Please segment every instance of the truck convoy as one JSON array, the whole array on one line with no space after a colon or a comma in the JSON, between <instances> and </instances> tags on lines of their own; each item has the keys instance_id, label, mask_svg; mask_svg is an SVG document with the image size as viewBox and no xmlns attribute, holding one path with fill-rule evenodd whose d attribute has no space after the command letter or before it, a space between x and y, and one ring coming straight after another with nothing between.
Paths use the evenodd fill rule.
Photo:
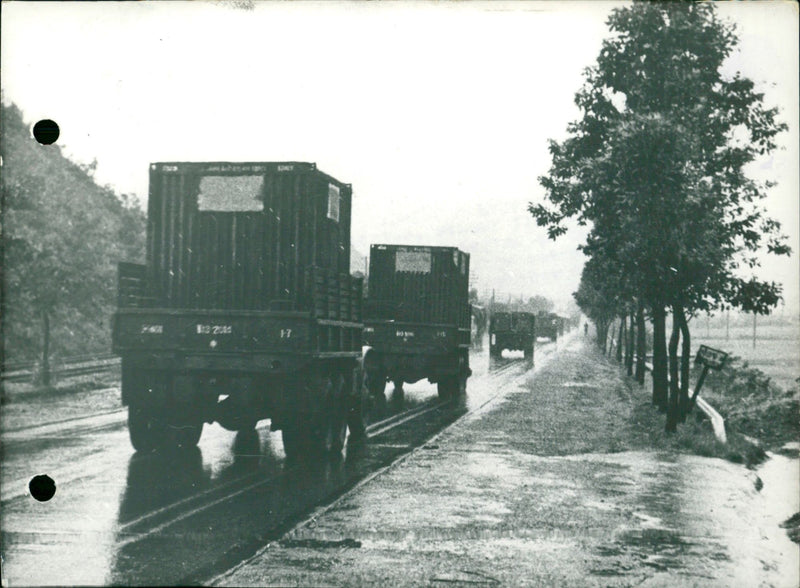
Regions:
<instances>
[{"instance_id":1,"label":"truck convoy","mask_svg":"<svg viewBox=\"0 0 800 588\"><path fill-rule=\"evenodd\" d=\"M367 297L364 321L364 342L369 348L364 357L364 368L368 390L374 396L383 395L387 381L393 381L396 390L402 390L403 383L412 383L425 378L436 384L440 400L451 400L465 392L467 379L470 374L469 359L471 312L468 297L469 269L469 255L452 247L416 246L379 244L371 246Z\"/></svg>"}]
</instances>

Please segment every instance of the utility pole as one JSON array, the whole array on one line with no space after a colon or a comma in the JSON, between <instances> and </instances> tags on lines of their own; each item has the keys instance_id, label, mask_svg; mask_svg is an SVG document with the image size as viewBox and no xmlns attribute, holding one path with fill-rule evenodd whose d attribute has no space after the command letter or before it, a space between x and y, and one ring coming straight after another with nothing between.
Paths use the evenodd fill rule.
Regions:
<instances>
[{"instance_id":1,"label":"utility pole","mask_svg":"<svg viewBox=\"0 0 800 588\"><path fill-rule=\"evenodd\" d=\"M726 340L730 339L729 331L730 313L730 308L726 309Z\"/></svg>"},{"instance_id":2,"label":"utility pole","mask_svg":"<svg viewBox=\"0 0 800 588\"><path fill-rule=\"evenodd\" d=\"M756 313L754 310L753 315L753 347L755 350L756 346Z\"/></svg>"}]
</instances>

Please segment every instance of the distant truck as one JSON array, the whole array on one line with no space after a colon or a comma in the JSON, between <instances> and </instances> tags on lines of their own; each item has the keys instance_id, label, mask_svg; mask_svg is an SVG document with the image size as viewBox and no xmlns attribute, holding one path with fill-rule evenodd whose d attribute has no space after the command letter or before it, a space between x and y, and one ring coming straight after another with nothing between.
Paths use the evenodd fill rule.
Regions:
<instances>
[{"instance_id":1,"label":"distant truck","mask_svg":"<svg viewBox=\"0 0 800 588\"><path fill-rule=\"evenodd\" d=\"M471 304L471 344L474 349L482 349L483 341L488 325L487 309L483 306L475 304Z\"/></svg>"},{"instance_id":2,"label":"distant truck","mask_svg":"<svg viewBox=\"0 0 800 588\"><path fill-rule=\"evenodd\" d=\"M425 378L436 384L440 399L450 400L465 392L467 379L470 374L469 359L471 312L468 297L469 271L469 254L452 247L416 246L376 244L371 246L368 283L369 296L366 302L364 321L364 344L370 348L363 358L367 389L375 397L383 395L387 381L393 381L396 390L402 390L403 383L413 383Z\"/></svg>"},{"instance_id":3,"label":"distant truck","mask_svg":"<svg viewBox=\"0 0 800 588\"><path fill-rule=\"evenodd\" d=\"M563 333L563 320L555 313L540 312L537 317L537 329L536 338L548 338L552 341L557 341L559 335Z\"/></svg>"},{"instance_id":4,"label":"distant truck","mask_svg":"<svg viewBox=\"0 0 800 588\"><path fill-rule=\"evenodd\" d=\"M526 359L532 360L534 355L534 348L536 337L536 318L533 313L525 312L496 312L491 315L489 332L490 336L490 356L499 357L504 349L511 351L516 350L522 350Z\"/></svg>"},{"instance_id":5,"label":"distant truck","mask_svg":"<svg viewBox=\"0 0 800 588\"><path fill-rule=\"evenodd\" d=\"M290 458L309 453L337 453L342 449L348 423L353 433L364 434L360 410L362 334L362 280L350 276L351 187L318 170L313 163L289 162L262 163L180 162L151 164L145 264L120 263L118 308L113 318L113 349L122 359L122 403L128 407L129 436L135 449L142 452L178 446L193 446L199 441L204 422L218 421L225 428L237 431L252 430L260 419L271 418L271 430L282 430L285 452Z\"/></svg>"}]
</instances>

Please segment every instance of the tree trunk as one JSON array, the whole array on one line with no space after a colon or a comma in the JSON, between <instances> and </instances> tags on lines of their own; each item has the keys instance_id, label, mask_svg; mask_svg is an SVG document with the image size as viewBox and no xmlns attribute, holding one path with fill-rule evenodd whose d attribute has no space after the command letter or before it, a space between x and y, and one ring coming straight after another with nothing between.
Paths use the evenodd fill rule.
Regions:
<instances>
[{"instance_id":1,"label":"tree trunk","mask_svg":"<svg viewBox=\"0 0 800 588\"><path fill-rule=\"evenodd\" d=\"M618 333L616 351L616 359L618 363L621 363L622 361L623 341L625 336L625 320L624 315L620 315L620 319Z\"/></svg>"},{"instance_id":2,"label":"tree trunk","mask_svg":"<svg viewBox=\"0 0 800 588\"><path fill-rule=\"evenodd\" d=\"M645 366L647 346L646 343L646 325L644 315L644 306L639 302L636 315L636 353L637 357L635 375L636 380L640 385L644 385L646 371Z\"/></svg>"},{"instance_id":3,"label":"tree trunk","mask_svg":"<svg viewBox=\"0 0 800 588\"><path fill-rule=\"evenodd\" d=\"M679 321L677 317L677 305L672 305L672 329L669 344L669 402L665 429L667 433L672 433L676 431L679 417L679 366L677 355L678 346L680 338Z\"/></svg>"},{"instance_id":4,"label":"tree trunk","mask_svg":"<svg viewBox=\"0 0 800 588\"><path fill-rule=\"evenodd\" d=\"M42 310L41 313L43 334L41 360L41 382L43 386L49 386L51 382L50 366L49 361L50 330L49 319L49 315L46 310Z\"/></svg>"},{"instance_id":5,"label":"tree trunk","mask_svg":"<svg viewBox=\"0 0 800 588\"><path fill-rule=\"evenodd\" d=\"M605 320L599 320L598 323L597 343L600 350L605 354L607 350L607 337L608 325Z\"/></svg>"},{"instance_id":6,"label":"tree trunk","mask_svg":"<svg viewBox=\"0 0 800 588\"><path fill-rule=\"evenodd\" d=\"M681 354L680 377L679 418L680 423L685 422L689 405L689 393L691 342L691 338L685 313L681 305L678 307L679 317L679 324L681 335Z\"/></svg>"},{"instance_id":7,"label":"tree trunk","mask_svg":"<svg viewBox=\"0 0 800 588\"><path fill-rule=\"evenodd\" d=\"M663 305L659 303L654 305L652 310L653 332L654 339L653 346L653 392L652 401L662 412L666 411L668 395L667 387L668 385L666 343L665 309Z\"/></svg>"},{"instance_id":8,"label":"tree trunk","mask_svg":"<svg viewBox=\"0 0 800 588\"><path fill-rule=\"evenodd\" d=\"M626 356L625 361L627 376L633 376L633 364L634 342L634 314L632 310L626 320L629 320L629 326L627 330L626 341Z\"/></svg>"}]
</instances>

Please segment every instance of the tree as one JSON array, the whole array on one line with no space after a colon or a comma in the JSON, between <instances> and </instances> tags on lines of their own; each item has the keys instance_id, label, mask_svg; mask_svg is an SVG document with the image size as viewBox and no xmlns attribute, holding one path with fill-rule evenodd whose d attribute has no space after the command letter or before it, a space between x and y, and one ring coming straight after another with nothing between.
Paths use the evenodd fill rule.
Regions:
<instances>
[{"instance_id":1,"label":"tree","mask_svg":"<svg viewBox=\"0 0 800 588\"><path fill-rule=\"evenodd\" d=\"M540 295L536 295L529 298L525 307L529 312L537 313L544 312L551 312L555 305L550 299Z\"/></svg>"},{"instance_id":2,"label":"tree","mask_svg":"<svg viewBox=\"0 0 800 588\"><path fill-rule=\"evenodd\" d=\"M592 227L583 252L602 258L614 282L624 275L626 288L647 307L654 326L654 401L663 407L667 404L666 312L672 312L675 327L670 346L671 382L667 428L672 431L681 415L680 399L688 398L689 334L687 316L728 303L766 313L780 298L780 286L740 273L758 267L757 252L789 253L777 221L769 218L758 204L770 186L747 178L745 165L775 148L774 137L787 126L777 121L777 110L765 107L752 82L738 75L726 79L720 68L737 43L733 27L718 20L712 4L635 2L632 6L613 10L608 22L613 35L604 42L596 65L586 71L586 82L575 98L584 118L568 125L569 137L562 143L551 142L552 167L540 180L550 204L531 204L528 209L553 239L565 232L564 220L571 217ZM680 371L676 361L678 341L682 338L684 353Z\"/></svg>"},{"instance_id":3,"label":"tree","mask_svg":"<svg viewBox=\"0 0 800 588\"><path fill-rule=\"evenodd\" d=\"M98 186L86 170L64 158L57 146L38 145L31 137L18 109L14 105L2 108L3 204L3 244L4 291L3 306L4 346L29 356L35 348L41 360L42 382L48 386L50 355L54 348L61 350L92 351L108 339L108 319L114 307L116 283L116 263L121 259L137 258L143 255L144 216L129 197L118 197L112 190Z\"/></svg>"},{"instance_id":4,"label":"tree","mask_svg":"<svg viewBox=\"0 0 800 588\"><path fill-rule=\"evenodd\" d=\"M583 269L578 290L572 295L582 311L595 325L598 348L605 353L609 326L618 313L618 304L611 281L607 279L606 272L609 268L598 256L588 260Z\"/></svg>"}]
</instances>

